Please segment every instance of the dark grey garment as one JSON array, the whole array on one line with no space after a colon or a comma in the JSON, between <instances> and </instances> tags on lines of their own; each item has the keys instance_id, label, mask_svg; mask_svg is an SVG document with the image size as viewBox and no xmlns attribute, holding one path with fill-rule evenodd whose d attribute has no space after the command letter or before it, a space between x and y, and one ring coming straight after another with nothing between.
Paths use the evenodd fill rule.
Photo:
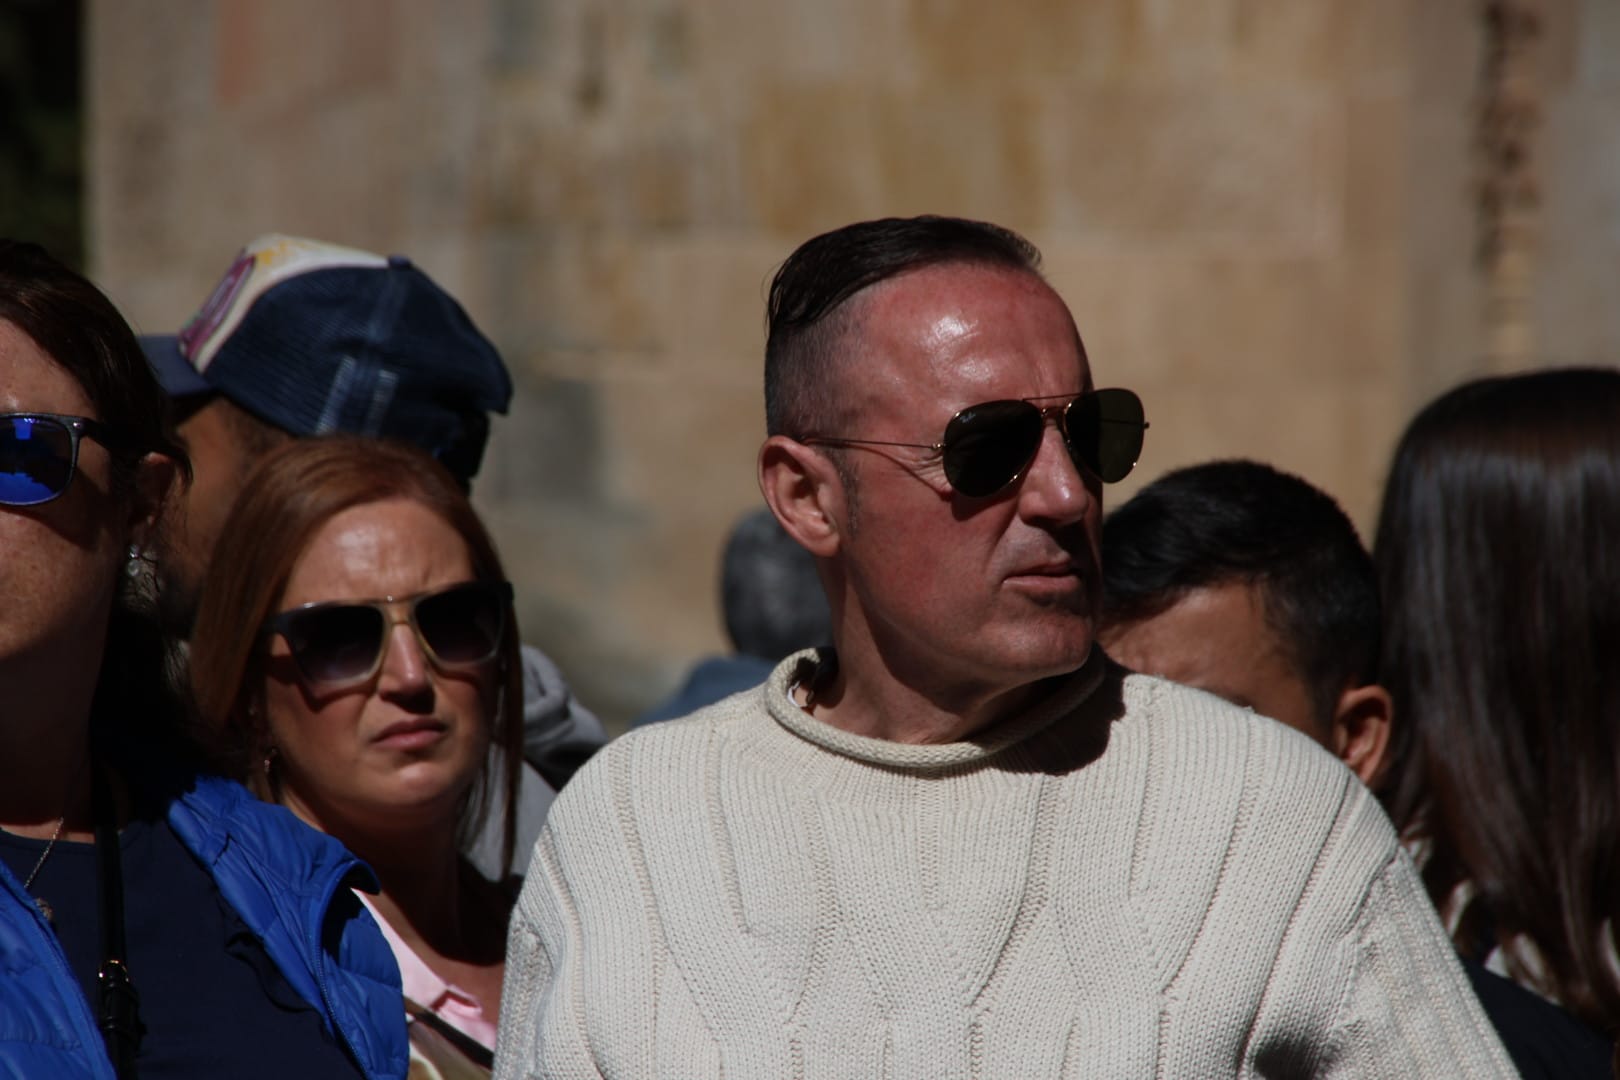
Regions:
<instances>
[{"instance_id":1,"label":"dark grey garment","mask_svg":"<svg viewBox=\"0 0 1620 1080\"><path fill-rule=\"evenodd\" d=\"M555 790L560 790L577 769L609 740L601 721L574 698L556 665L536 649L524 644L522 651L524 682L524 756Z\"/></svg>"},{"instance_id":2,"label":"dark grey garment","mask_svg":"<svg viewBox=\"0 0 1620 1080\"><path fill-rule=\"evenodd\" d=\"M512 863L505 874L500 864L500 856L504 811L499 791L495 793L483 828L466 855L481 874L492 881L502 881L513 875L521 877L525 874L535 842L556 793L541 775L526 760L522 767L517 803L516 827ZM489 776L502 776L501 754L498 748L490 748Z\"/></svg>"},{"instance_id":3,"label":"dark grey garment","mask_svg":"<svg viewBox=\"0 0 1620 1080\"><path fill-rule=\"evenodd\" d=\"M555 664L537 650L526 645L522 647L524 683L524 761L517 801L516 833L510 874L524 875L532 850L555 794L577 768L608 740L601 721L574 699ZM466 854L480 872L493 881L506 877L499 866L504 806L496 794L480 834ZM490 776L502 776L499 749L491 748Z\"/></svg>"}]
</instances>

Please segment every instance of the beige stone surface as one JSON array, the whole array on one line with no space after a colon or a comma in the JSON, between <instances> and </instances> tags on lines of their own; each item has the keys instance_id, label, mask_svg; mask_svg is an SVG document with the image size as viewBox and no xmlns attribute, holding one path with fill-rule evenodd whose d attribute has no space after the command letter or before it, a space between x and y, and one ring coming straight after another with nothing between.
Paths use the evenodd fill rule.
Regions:
<instances>
[{"instance_id":1,"label":"beige stone surface","mask_svg":"<svg viewBox=\"0 0 1620 1080\"><path fill-rule=\"evenodd\" d=\"M270 229L410 255L456 294L507 355L518 390L510 417L499 421L477 494L519 585L525 635L557 656L587 702L622 721L668 688L691 660L722 645L714 588L718 547L732 520L758 500L752 461L763 428L760 381L764 292L774 265L809 234L863 217L933 211L993 219L1024 231L1045 250L1050 278L1071 303L1102 383L1138 387L1153 421L1141 468L1110 501L1175 465L1237 454L1290 467L1330 490L1369 531L1390 449L1413 408L1483 364L1474 145L1483 45L1475 0L1006 0L343 0L91 0L88 44L92 268L143 331L178 328L245 240ZM1620 261L1620 19L1611 0L1555 0L1544 5L1542 185L1531 330L1549 358L1613 361L1620 353L1620 308L1610 296Z\"/></svg>"},{"instance_id":2,"label":"beige stone surface","mask_svg":"<svg viewBox=\"0 0 1620 1080\"><path fill-rule=\"evenodd\" d=\"M1582 80L1548 109L1542 143L1547 162L1541 178L1545 210L1535 252L1542 271L1536 282L1533 320L1542 350L1552 359L1571 363L1616 362L1620 357L1620 192L1620 153L1593 154L1592 147L1614 139L1620 112L1620 80L1606 81L1595 72L1591 81Z\"/></svg>"}]
</instances>

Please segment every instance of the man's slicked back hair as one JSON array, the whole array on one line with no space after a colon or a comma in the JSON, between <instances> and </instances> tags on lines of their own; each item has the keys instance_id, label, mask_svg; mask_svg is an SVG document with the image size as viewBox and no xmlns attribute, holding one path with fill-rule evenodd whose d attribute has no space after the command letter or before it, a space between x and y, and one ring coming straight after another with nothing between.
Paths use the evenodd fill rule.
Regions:
<instances>
[{"instance_id":1,"label":"man's slicked back hair","mask_svg":"<svg viewBox=\"0 0 1620 1080\"><path fill-rule=\"evenodd\" d=\"M831 433L823 430L836 407L837 360L848 329L846 301L868 287L911 270L946 262L998 266L1039 276L1040 253L1028 240L1006 228L987 223L950 217L922 216L910 218L888 218L857 223L811 238L791 254L775 273L768 296L765 389L768 433L797 437Z\"/></svg>"},{"instance_id":2,"label":"man's slicked back hair","mask_svg":"<svg viewBox=\"0 0 1620 1080\"><path fill-rule=\"evenodd\" d=\"M1267 621L1306 685L1319 719L1330 720L1336 699L1346 687L1376 682L1380 639L1379 595L1376 568L1350 520L1332 498L1302 479L1257 462L1233 460L1209 463L1173 471L1148 486L1104 519L1102 531L1105 624L1112 625L1154 617L1194 589L1239 583L1258 587Z\"/></svg>"}]
</instances>

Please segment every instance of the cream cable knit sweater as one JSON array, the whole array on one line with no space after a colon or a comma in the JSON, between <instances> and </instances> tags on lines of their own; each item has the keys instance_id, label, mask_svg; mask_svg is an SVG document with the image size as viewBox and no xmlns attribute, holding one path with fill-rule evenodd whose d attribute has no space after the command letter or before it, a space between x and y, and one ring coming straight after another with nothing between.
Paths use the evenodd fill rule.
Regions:
<instances>
[{"instance_id":1,"label":"cream cable knit sweater","mask_svg":"<svg viewBox=\"0 0 1620 1080\"><path fill-rule=\"evenodd\" d=\"M1515 1074L1471 992L1411 866L1377 804L1338 762L1298 733L1190 689L1120 672L1099 655L1033 711L973 742L920 747L849 735L805 715L787 696L795 661L784 662L765 685L680 720L639 730L606 747L559 797L540 840L511 928L496 1070L499 1078L972 1078L1316 1076L1506 1078Z\"/></svg>"}]
</instances>

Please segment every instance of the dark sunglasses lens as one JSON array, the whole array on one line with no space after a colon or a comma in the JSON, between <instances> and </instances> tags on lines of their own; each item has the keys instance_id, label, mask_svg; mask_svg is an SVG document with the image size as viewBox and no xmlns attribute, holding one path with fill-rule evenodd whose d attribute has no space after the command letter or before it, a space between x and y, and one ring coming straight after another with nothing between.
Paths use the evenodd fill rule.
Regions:
<instances>
[{"instance_id":1,"label":"dark sunglasses lens","mask_svg":"<svg viewBox=\"0 0 1620 1080\"><path fill-rule=\"evenodd\" d=\"M65 492L71 478L73 465L72 433L60 422L52 419L15 417L0 418L0 505L29 506L49 501Z\"/></svg>"},{"instance_id":2,"label":"dark sunglasses lens","mask_svg":"<svg viewBox=\"0 0 1620 1080\"><path fill-rule=\"evenodd\" d=\"M454 665L476 664L492 659L501 643L505 612L505 600L500 590L485 584L470 584L449 589L418 601L415 610L416 623L422 638L439 662Z\"/></svg>"},{"instance_id":3,"label":"dark sunglasses lens","mask_svg":"<svg viewBox=\"0 0 1620 1080\"><path fill-rule=\"evenodd\" d=\"M1115 388L1096 391L1077 398L1069 408L1066 418L1066 429L1070 452L1076 463L1088 469L1105 482L1113 483L1123 479L1133 470L1141 452L1146 424L1142 403L1135 393L1129 390Z\"/></svg>"},{"instance_id":4,"label":"dark sunglasses lens","mask_svg":"<svg viewBox=\"0 0 1620 1080\"><path fill-rule=\"evenodd\" d=\"M382 612L374 608L360 605L340 605L313 609L298 613L286 622L283 633L295 662L309 681L320 683L333 683L356 679L370 672L381 653L385 636L385 620Z\"/></svg>"},{"instance_id":5,"label":"dark sunglasses lens","mask_svg":"<svg viewBox=\"0 0 1620 1080\"><path fill-rule=\"evenodd\" d=\"M947 427L943 440L943 463L946 476L955 490L968 497L986 497L1002 489L1022 471L1038 449L1044 424L1039 409L1026 401L997 401L969 407L956 415Z\"/></svg>"}]
</instances>

